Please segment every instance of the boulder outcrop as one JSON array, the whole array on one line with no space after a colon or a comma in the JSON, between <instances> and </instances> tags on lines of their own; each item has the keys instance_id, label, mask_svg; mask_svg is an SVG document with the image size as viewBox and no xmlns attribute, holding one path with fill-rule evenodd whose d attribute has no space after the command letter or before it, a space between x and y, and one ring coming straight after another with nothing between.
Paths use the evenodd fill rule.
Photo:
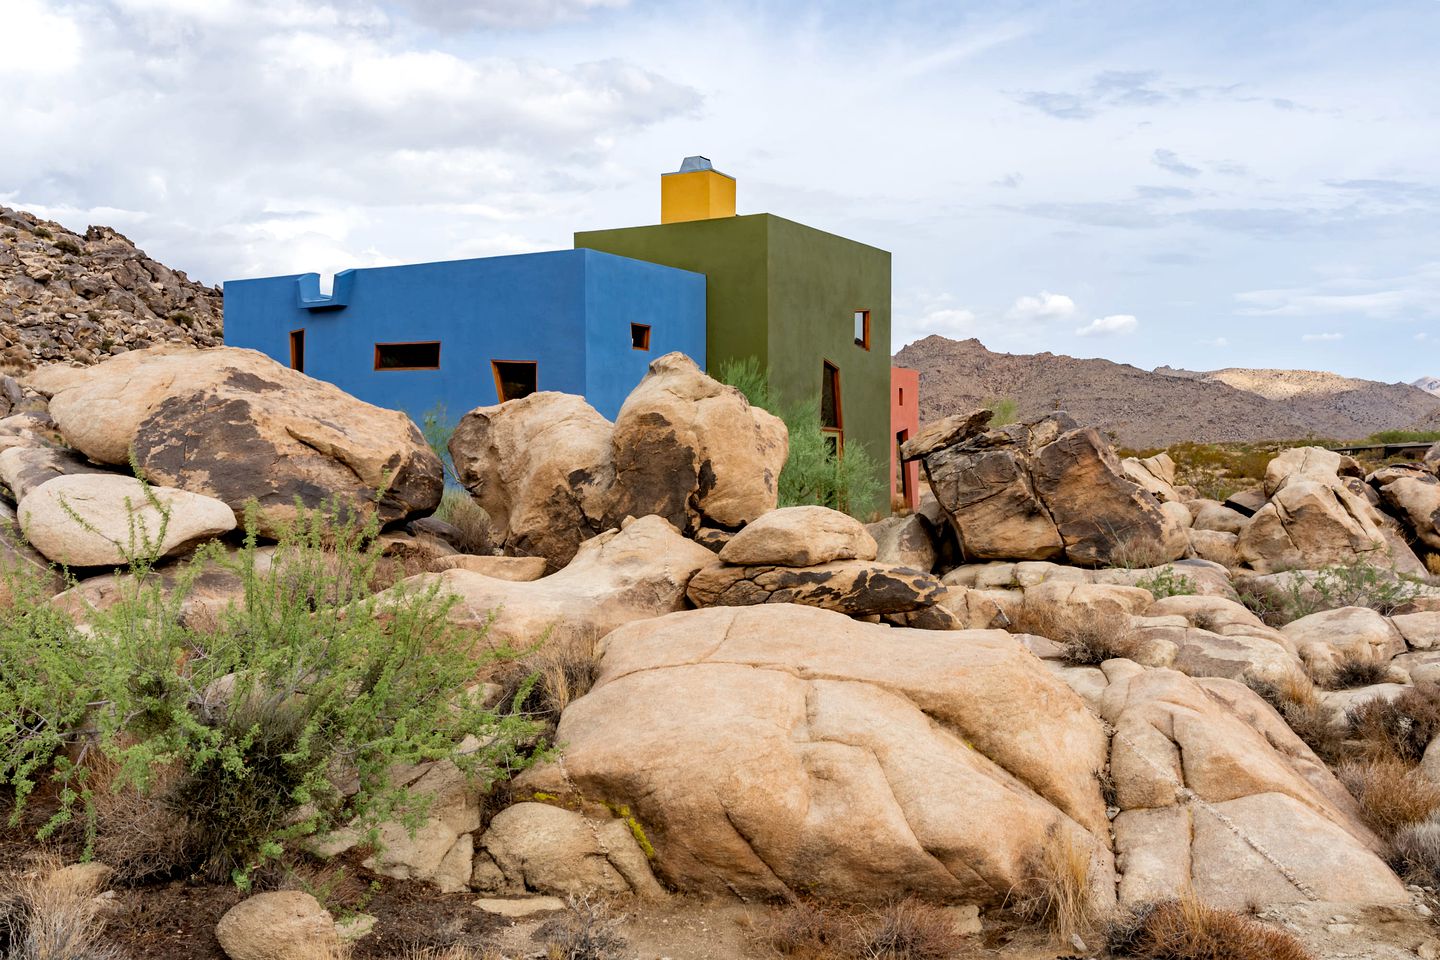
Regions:
<instances>
[{"instance_id":1,"label":"boulder outcrop","mask_svg":"<svg viewBox=\"0 0 1440 960\"><path fill-rule=\"evenodd\" d=\"M839 560L806 567L768 565L734 566L725 563L711 564L694 575L686 595L698 607L789 603L820 607L854 616L902 613L931 606L938 601L945 587L936 577L919 571L862 560Z\"/></svg>"},{"instance_id":2,"label":"boulder outcrop","mask_svg":"<svg viewBox=\"0 0 1440 960\"><path fill-rule=\"evenodd\" d=\"M295 515L295 502L312 509L334 500L362 513L377 509L385 522L436 507L443 487L442 466L408 415L366 404L331 385L288 368L255 351L235 348L199 349L160 347L126 353L88 368L46 367L32 375L30 383L50 398L49 411L68 443L97 463L124 467L131 459L150 481L218 499L242 515L247 501L257 501L260 532L270 535Z\"/></svg>"},{"instance_id":3,"label":"boulder outcrop","mask_svg":"<svg viewBox=\"0 0 1440 960\"><path fill-rule=\"evenodd\" d=\"M582 541L630 516L661 515L685 535L694 535L702 525L736 528L775 508L778 495L778 477L789 447L784 425L777 417L750 405L739 391L708 378L691 360L678 353L658 358L627 401L613 425L577 396L544 392L465 414L448 445L460 480L491 517L495 542L508 554L546 557L552 571L568 564Z\"/></svg>"},{"instance_id":4,"label":"boulder outcrop","mask_svg":"<svg viewBox=\"0 0 1440 960\"><path fill-rule=\"evenodd\" d=\"M933 447L921 458L929 483L955 530L966 560L1006 559L1044 560L1062 557L1084 566L1107 566L1123 558L1131 566L1139 556L1149 563L1161 563L1182 557L1189 545L1182 525L1164 511L1154 495L1126 477L1121 463L1095 429L1082 429L1063 412L1037 420L963 437L948 445Z\"/></svg>"},{"instance_id":5,"label":"boulder outcrop","mask_svg":"<svg viewBox=\"0 0 1440 960\"><path fill-rule=\"evenodd\" d=\"M724 545L718 554L721 561L734 565L769 565L795 567L808 567L839 560L875 560L878 548L875 540L861 523L846 514L822 506L795 506L768 511L748 524Z\"/></svg>"},{"instance_id":6,"label":"boulder outcrop","mask_svg":"<svg viewBox=\"0 0 1440 960\"><path fill-rule=\"evenodd\" d=\"M565 709L556 739L564 745L564 772L552 764L524 774L520 786L629 808L654 849L657 873L678 889L770 897L796 892L868 902L912 894L939 900L997 904L1033 872L1046 844L1060 838L1092 859L1095 899L1113 898L1107 824L1096 773L1105 763L1106 735L1075 694L1048 674L1014 637L999 631L933 632L869 625L830 612L793 604L683 612L629 625L609 635L593 690Z\"/></svg>"}]
</instances>

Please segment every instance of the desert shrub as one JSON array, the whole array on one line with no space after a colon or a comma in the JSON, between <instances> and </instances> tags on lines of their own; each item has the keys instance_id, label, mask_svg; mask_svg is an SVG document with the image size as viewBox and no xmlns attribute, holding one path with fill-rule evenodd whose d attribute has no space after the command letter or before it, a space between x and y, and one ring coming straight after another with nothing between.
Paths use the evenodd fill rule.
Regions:
<instances>
[{"instance_id":1,"label":"desert shrub","mask_svg":"<svg viewBox=\"0 0 1440 960\"><path fill-rule=\"evenodd\" d=\"M1440 577L1440 553L1430 553L1425 556L1424 560L1427 571L1432 577Z\"/></svg>"},{"instance_id":2,"label":"desert shrub","mask_svg":"<svg viewBox=\"0 0 1440 960\"><path fill-rule=\"evenodd\" d=\"M1440 431L1423 431L1394 429L1381 431L1375 433L1366 438L1367 442L1379 444L1404 443L1429 443L1440 442Z\"/></svg>"},{"instance_id":3,"label":"desert shrub","mask_svg":"<svg viewBox=\"0 0 1440 960\"><path fill-rule=\"evenodd\" d=\"M1334 729L1330 712L1321 701L1313 683L1307 676L1296 670L1280 678L1246 677L1246 684L1279 713L1290 729L1326 763L1335 763L1341 758L1342 738Z\"/></svg>"},{"instance_id":4,"label":"desert shrub","mask_svg":"<svg viewBox=\"0 0 1440 960\"><path fill-rule=\"evenodd\" d=\"M1351 708L1346 716L1350 736L1361 755L1371 759L1394 760L1410 765L1419 764L1427 747L1440 733L1440 684L1431 682L1414 685L1393 698L1373 698Z\"/></svg>"},{"instance_id":5,"label":"desert shrub","mask_svg":"<svg viewBox=\"0 0 1440 960\"><path fill-rule=\"evenodd\" d=\"M1353 649L1345 650L1323 677L1325 684L1332 689L1352 689L1386 682L1392 679L1393 675L1388 663L1380 661L1370 654Z\"/></svg>"},{"instance_id":6,"label":"desert shrub","mask_svg":"<svg viewBox=\"0 0 1440 960\"><path fill-rule=\"evenodd\" d=\"M996 398L988 401L984 404L985 409L991 410L992 416L988 426L992 429L1002 427L1015 422L1018 416L1018 405L1013 398Z\"/></svg>"},{"instance_id":7,"label":"desert shrub","mask_svg":"<svg viewBox=\"0 0 1440 960\"><path fill-rule=\"evenodd\" d=\"M1194 581L1190 578L1177 572L1173 566L1167 565L1156 569L1152 574L1137 579L1136 586L1149 592L1158 600L1181 595L1193 595L1197 592Z\"/></svg>"},{"instance_id":8,"label":"desert shrub","mask_svg":"<svg viewBox=\"0 0 1440 960\"><path fill-rule=\"evenodd\" d=\"M463 489L447 487L433 516L457 528L461 535L461 542L454 545L463 552L475 554L489 554L492 548L490 518L487 512Z\"/></svg>"},{"instance_id":9,"label":"desert shrub","mask_svg":"<svg viewBox=\"0 0 1440 960\"><path fill-rule=\"evenodd\" d=\"M449 442L458 424L449 418L446 406L442 403L438 403L417 417L411 414L411 418L417 425L428 446L441 461L447 486L453 484L458 486L459 482L448 447Z\"/></svg>"},{"instance_id":10,"label":"desert shrub","mask_svg":"<svg viewBox=\"0 0 1440 960\"><path fill-rule=\"evenodd\" d=\"M42 225L37 225L31 229L32 234L37 237L43 239L53 239L53 232L48 228Z\"/></svg>"},{"instance_id":11,"label":"desert shrub","mask_svg":"<svg viewBox=\"0 0 1440 960\"><path fill-rule=\"evenodd\" d=\"M966 940L944 909L912 898L876 907L857 907L801 898L775 908L756 926L756 939L779 955L804 960L950 960L966 948Z\"/></svg>"},{"instance_id":12,"label":"desert shrub","mask_svg":"<svg viewBox=\"0 0 1440 960\"><path fill-rule=\"evenodd\" d=\"M1012 904L1016 912L1030 921L1044 923L1061 942L1069 944L1073 938L1094 928L1101 919L1091 895L1093 868L1092 851L1068 832L1063 832L1052 824L1046 831L1045 841L1038 856L1028 865L1027 878L1011 892Z\"/></svg>"},{"instance_id":13,"label":"desert shrub","mask_svg":"<svg viewBox=\"0 0 1440 960\"><path fill-rule=\"evenodd\" d=\"M613 916L609 903L584 897L571 896L567 900L565 913L545 923L537 933L537 937L545 946L547 960L618 960L627 943L618 931L619 919Z\"/></svg>"},{"instance_id":14,"label":"desert shrub","mask_svg":"<svg viewBox=\"0 0 1440 960\"><path fill-rule=\"evenodd\" d=\"M851 442L836 456L831 451L828 438L821 428L819 397L815 396L799 401L783 399L776 392L754 357L741 360L726 360L720 366L716 379L738 389L751 404L780 417L788 430L789 452L778 482L779 506L820 505L843 511L864 519L874 511L884 493L879 478L883 473L871 452L858 442Z\"/></svg>"},{"instance_id":15,"label":"desert shrub","mask_svg":"<svg viewBox=\"0 0 1440 960\"><path fill-rule=\"evenodd\" d=\"M1440 885L1440 821L1429 819L1422 822L1407 825L1398 829L1390 841L1401 874L1412 883L1430 886Z\"/></svg>"},{"instance_id":16,"label":"desert shrub","mask_svg":"<svg viewBox=\"0 0 1440 960\"><path fill-rule=\"evenodd\" d=\"M1138 652L1139 640L1131 626L1129 617L1119 610L1101 607L1061 606L1050 604L1025 604L1014 623L1014 632L1027 633L1047 638L1061 645L1064 659L1079 665L1097 665L1107 660L1121 658L1133 658Z\"/></svg>"},{"instance_id":17,"label":"desert shrub","mask_svg":"<svg viewBox=\"0 0 1440 960\"><path fill-rule=\"evenodd\" d=\"M114 769L103 789L163 799L156 811L181 811L199 841L190 862L172 864L173 872L201 871L247 883L251 870L282 855L296 839L354 821L373 844L379 823L392 818L414 827L424 818L426 802L390 781L392 767L447 758L485 786L529 764L537 725L523 716L497 716L468 685L484 662L503 653L477 654L484 636L448 622L453 599L432 586L377 594L371 589L380 555L377 520L347 519L336 511L301 511L268 558L261 557L253 531L233 556L213 544L162 585L144 554L133 557L119 603L92 617L85 630L25 603L19 615L42 628L40 641L8 626L0 630L0 660L6 667L0 690L0 781L12 786L21 800L42 781L56 785L62 803L41 834L74 824L78 813L93 851L100 813L86 755L101 756ZM243 595L203 634L186 626L179 612L198 572L209 564L228 569L240 579ZM469 735L483 744L473 752L454 749ZM356 790L343 795L331 780L345 776Z\"/></svg>"},{"instance_id":18,"label":"desert shrub","mask_svg":"<svg viewBox=\"0 0 1440 960\"><path fill-rule=\"evenodd\" d=\"M82 249L78 242L68 236L64 236L54 242L54 246L59 250L66 253L77 256L82 253Z\"/></svg>"},{"instance_id":19,"label":"desert shrub","mask_svg":"<svg viewBox=\"0 0 1440 960\"><path fill-rule=\"evenodd\" d=\"M1141 904L1111 922L1106 935L1107 946L1113 955L1151 960L1311 960L1311 955L1300 942L1287 932L1270 928L1239 914L1206 906L1191 894L1182 898Z\"/></svg>"},{"instance_id":20,"label":"desert shrub","mask_svg":"<svg viewBox=\"0 0 1440 960\"><path fill-rule=\"evenodd\" d=\"M1440 787L1419 771L1395 760L1348 761L1339 767L1337 775L1360 804L1362 818L1375 832L1388 840L1404 827L1425 821L1440 809Z\"/></svg>"},{"instance_id":21,"label":"desert shrub","mask_svg":"<svg viewBox=\"0 0 1440 960\"><path fill-rule=\"evenodd\" d=\"M95 897L100 891L95 876L71 870L62 870L56 861L46 860L38 868L22 875L0 876L0 958L8 960L118 960L123 954L102 940L104 920Z\"/></svg>"},{"instance_id":22,"label":"desert shrub","mask_svg":"<svg viewBox=\"0 0 1440 960\"><path fill-rule=\"evenodd\" d=\"M1250 578L1236 585L1241 602L1267 624L1277 628L1314 613L1350 606L1367 607L1387 616L1422 594L1423 584L1357 558L1350 562L1322 567L1312 572L1297 571L1282 584L1263 584Z\"/></svg>"}]
</instances>

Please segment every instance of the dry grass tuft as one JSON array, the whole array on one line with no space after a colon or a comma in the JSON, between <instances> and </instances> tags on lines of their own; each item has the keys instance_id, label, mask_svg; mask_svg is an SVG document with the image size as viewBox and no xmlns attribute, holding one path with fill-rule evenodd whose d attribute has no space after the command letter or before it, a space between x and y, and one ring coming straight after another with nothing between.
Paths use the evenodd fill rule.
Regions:
<instances>
[{"instance_id":1,"label":"dry grass tuft","mask_svg":"<svg viewBox=\"0 0 1440 960\"><path fill-rule=\"evenodd\" d=\"M1418 764L1430 742L1440 735L1440 683L1422 683L1404 691L1393 699L1377 698L1365 702L1346 712L1350 736L1361 756L1372 759L1392 759L1407 764Z\"/></svg>"},{"instance_id":2,"label":"dry grass tuft","mask_svg":"<svg viewBox=\"0 0 1440 960\"><path fill-rule=\"evenodd\" d=\"M1024 605L1015 623L1015 631L1044 637L1062 645L1065 658L1072 663L1083 665L1096 665L1110 659L1132 659L1138 651L1139 642L1130 624L1130 618L1121 611L1077 606L1064 608L1052 604L1036 605Z\"/></svg>"},{"instance_id":3,"label":"dry grass tuft","mask_svg":"<svg viewBox=\"0 0 1440 960\"><path fill-rule=\"evenodd\" d=\"M1424 562L1428 572L1433 577L1440 577L1440 553L1431 553L1426 555Z\"/></svg>"},{"instance_id":4,"label":"dry grass tuft","mask_svg":"<svg viewBox=\"0 0 1440 960\"><path fill-rule=\"evenodd\" d=\"M618 960L628 943L618 932L619 919L613 916L610 905L604 901L572 896L567 901L567 913L544 924L535 935L545 944L546 960Z\"/></svg>"},{"instance_id":5,"label":"dry grass tuft","mask_svg":"<svg viewBox=\"0 0 1440 960\"><path fill-rule=\"evenodd\" d=\"M96 897L99 892L99 878L87 871L62 869L57 860L47 859L26 874L0 878L0 947L0 955L7 960L118 960L123 956L117 948L101 941L105 921Z\"/></svg>"},{"instance_id":6,"label":"dry grass tuft","mask_svg":"<svg viewBox=\"0 0 1440 960\"><path fill-rule=\"evenodd\" d=\"M502 953L492 948L477 950L465 945L458 944L445 947L429 947L409 946L396 960L502 960Z\"/></svg>"},{"instance_id":7,"label":"dry grass tuft","mask_svg":"<svg viewBox=\"0 0 1440 960\"><path fill-rule=\"evenodd\" d=\"M873 908L856 908L810 900L798 900L774 910L758 929L758 939L778 954L798 960L951 960L961 955L969 945L968 939L957 931L954 922L944 908L912 898Z\"/></svg>"},{"instance_id":8,"label":"dry grass tuft","mask_svg":"<svg viewBox=\"0 0 1440 960\"><path fill-rule=\"evenodd\" d=\"M489 554L493 548L493 542L489 514L464 490L447 488L442 495L442 499L434 514L435 518L452 525L460 531L462 540L454 546L463 552L473 554Z\"/></svg>"},{"instance_id":9,"label":"dry grass tuft","mask_svg":"<svg viewBox=\"0 0 1440 960\"><path fill-rule=\"evenodd\" d=\"M1016 911L1031 921L1044 923L1061 943L1070 943L1073 937L1084 934L1097 926L1100 918L1091 895L1093 872L1093 853L1089 847L1077 841L1072 833L1062 831L1053 823L1047 830L1044 846L1030 870L1030 877L1013 892Z\"/></svg>"},{"instance_id":10,"label":"dry grass tuft","mask_svg":"<svg viewBox=\"0 0 1440 960\"><path fill-rule=\"evenodd\" d=\"M1248 677L1246 681L1250 688L1276 710L1293 732L1323 760L1328 763L1338 762L1343 748L1342 739L1333 726L1330 712L1321 701L1314 684L1306 675L1296 669L1278 678Z\"/></svg>"},{"instance_id":11,"label":"dry grass tuft","mask_svg":"<svg viewBox=\"0 0 1440 960\"><path fill-rule=\"evenodd\" d=\"M496 679L502 689L497 708L504 712L520 712L555 724L565 707L588 692L596 679L596 642L593 636L553 640L547 636L537 646L535 650L508 666L504 674ZM534 682L517 707L515 701L532 677Z\"/></svg>"},{"instance_id":12,"label":"dry grass tuft","mask_svg":"<svg viewBox=\"0 0 1440 960\"><path fill-rule=\"evenodd\" d=\"M1440 809L1440 786L1432 782L1417 770L1393 759L1346 762L1337 771L1337 775L1360 804L1362 817L1368 825L1387 841L1395 837L1402 828L1426 821Z\"/></svg>"},{"instance_id":13,"label":"dry grass tuft","mask_svg":"<svg viewBox=\"0 0 1440 960\"><path fill-rule=\"evenodd\" d=\"M1392 681L1394 677L1388 663L1382 662L1370 655L1353 649L1345 651L1323 678L1325 685L1332 689L1351 689Z\"/></svg>"},{"instance_id":14,"label":"dry grass tuft","mask_svg":"<svg viewBox=\"0 0 1440 960\"><path fill-rule=\"evenodd\" d=\"M1403 865L1402 873L1410 882L1427 886L1435 886L1440 883L1440 821L1431 819L1423 822L1407 825L1397 830L1391 841L1392 848L1396 857Z\"/></svg>"},{"instance_id":15,"label":"dry grass tuft","mask_svg":"<svg viewBox=\"0 0 1440 960\"><path fill-rule=\"evenodd\" d=\"M1106 937L1108 948L1115 956L1141 958L1145 960L1313 960L1312 956L1299 941L1286 932L1270 928L1238 914L1205 906L1191 893L1183 898L1139 905L1111 924Z\"/></svg>"}]
</instances>

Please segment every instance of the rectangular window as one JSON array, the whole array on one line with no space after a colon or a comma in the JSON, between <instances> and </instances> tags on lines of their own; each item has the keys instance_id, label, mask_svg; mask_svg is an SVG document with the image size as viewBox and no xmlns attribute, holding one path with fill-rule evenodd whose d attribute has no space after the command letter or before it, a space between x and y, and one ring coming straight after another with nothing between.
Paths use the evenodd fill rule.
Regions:
<instances>
[{"instance_id":1,"label":"rectangular window","mask_svg":"<svg viewBox=\"0 0 1440 960\"><path fill-rule=\"evenodd\" d=\"M533 361L497 361L492 361L492 368L495 380L497 396L500 402L519 399L536 392L538 380L538 364Z\"/></svg>"},{"instance_id":2,"label":"rectangular window","mask_svg":"<svg viewBox=\"0 0 1440 960\"><path fill-rule=\"evenodd\" d=\"M898 387L898 405L903 407L904 403L904 391L903 387Z\"/></svg>"},{"instance_id":3,"label":"rectangular window","mask_svg":"<svg viewBox=\"0 0 1440 960\"><path fill-rule=\"evenodd\" d=\"M894 460L898 474L896 488L899 492L901 500L908 503L909 499L909 472L906 465L901 458L901 448L905 441L909 439L909 430L900 430L895 437L895 449Z\"/></svg>"},{"instance_id":4,"label":"rectangular window","mask_svg":"<svg viewBox=\"0 0 1440 960\"><path fill-rule=\"evenodd\" d=\"M643 324L633 323L630 326L631 331L632 349L640 351L648 351L650 348L650 340L651 326Z\"/></svg>"},{"instance_id":5,"label":"rectangular window","mask_svg":"<svg viewBox=\"0 0 1440 960\"><path fill-rule=\"evenodd\" d=\"M374 369L387 371L404 370L438 370L440 366L440 341L428 341L426 342L384 343L375 343Z\"/></svg>"},{"instance_id":6,"label":"rectangular window","mask_svg":"<svg viewBox=\"0 0 1440 960\"><path fill-rule=\"evenodd\" d=\"M832 457L837 457L843 453L843 417L839 370L837 366L827 361L823 361L821 399L821 427L826 436L829 452Z\"/></svg>"},{"instance_id":7,"label":"rectangular window","mask_svg":"<svg viewBox=\"0 0 1440 960\"><path fill-rule=\"evenodd\" d=\"M870 310L865 310L854 311L854 340L856 345L868 350L870 349Z\"/></svg>"},{"instance_id":8,"label":"rectangular window","mask_svg":"<svg viewBox=\"0 0 1440 960\"><path fill-rule=\"evenodd\" d=\"M289 336L290 356L290 365L292 369L304 373L305 365L305 331L301 329L290 332Z\"/></svg>"}]
</instances>

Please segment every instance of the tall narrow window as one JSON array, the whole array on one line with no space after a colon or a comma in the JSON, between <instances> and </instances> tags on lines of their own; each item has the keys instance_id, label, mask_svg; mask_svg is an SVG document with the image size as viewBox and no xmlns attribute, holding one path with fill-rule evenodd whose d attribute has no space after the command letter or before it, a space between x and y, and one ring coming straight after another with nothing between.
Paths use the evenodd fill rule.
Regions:
<instances>
[{"instance_id":1,"label":"tall narrow window","mask_svg":"<svg viewBox=\"0 0 1440 960\"><path fill-rule=\"evenodd\" d=\"M895 434L895 449L894 460L897 472L897 481L895 489L899 492L900 499L904 502L909 503L909 472L905 463L902 458L901 449L905 441L909 439L909 430L901 430Z\"/></svg>"},{"instance_id":2,"label":"tall narrow window","mask_svg":"<svg viewBox=\"0 0 1440 960\"><path fill-rule=\"evenodd\" d=\"M631 331L632 349L640 351L648 351L650 348L650 340L651 326L643 324L633 323L630 326Z\"/></svg>"},{"instance_id":3,"label":"tall narrow window","mask_svg":"<svg viewBox=\"0 0 1440 960\"><path fill-rule=\"evenodd\" d=\"M304 373L305 365L305 331L301 329L292 331L289 335L290 357L290 365L292 369Z\"/></svg>"},{"instance_id":4,"label":"tall narrow window","mask_svg":"<svg viewBox=\"0 0 1440 960\"><path fill-rule=\"evenodd\" d=\"M839 456L843 451L843 417L839 368L828 361L824 361L822 369L821 414L821 427L826 436L827 445L832 456Z\"/></svg>"},{"instance_id":5,"label":"tall narrow window","mask_svg":"<svg viewBox=\"0 0 1440 960\"><path fill-rule=\"evenodd\" d=\"M904 391L903 387L898 387L898 405L903 407L904 403Z\"/></svg>"},{"instance_id":6,"label":"tall narrow window","mask_svg":"<svg viewBox=\"0 0 1440 960\"><path fill-rule=\"evenodd\" d=\"M854 311L854 340L856 345L868 350L870 349L870 310L865 310Z\"/></svg>"},{"instance_id":7,"label":"tall narrow window","mask_svg":"<svg viewBox=\"0 0 1440 960\"><path fill-rule=\"evenodd\" d=\"M538 365L533 361L498 361L491 361L496 385L497 396L500 402L519 399L537 391Z\"/></svg>"},{"instance_id":8,"label":"tall narrow window","mask_svg":"<svg viewBox=\"0 0 1440 960\"><path fill-rule=\"evenodd\" d=\"M408 370L438 370L440 366L440 341L426 341L428 342L375 343L374 369L385 371Z\"/></svg>"}]
</instances>

